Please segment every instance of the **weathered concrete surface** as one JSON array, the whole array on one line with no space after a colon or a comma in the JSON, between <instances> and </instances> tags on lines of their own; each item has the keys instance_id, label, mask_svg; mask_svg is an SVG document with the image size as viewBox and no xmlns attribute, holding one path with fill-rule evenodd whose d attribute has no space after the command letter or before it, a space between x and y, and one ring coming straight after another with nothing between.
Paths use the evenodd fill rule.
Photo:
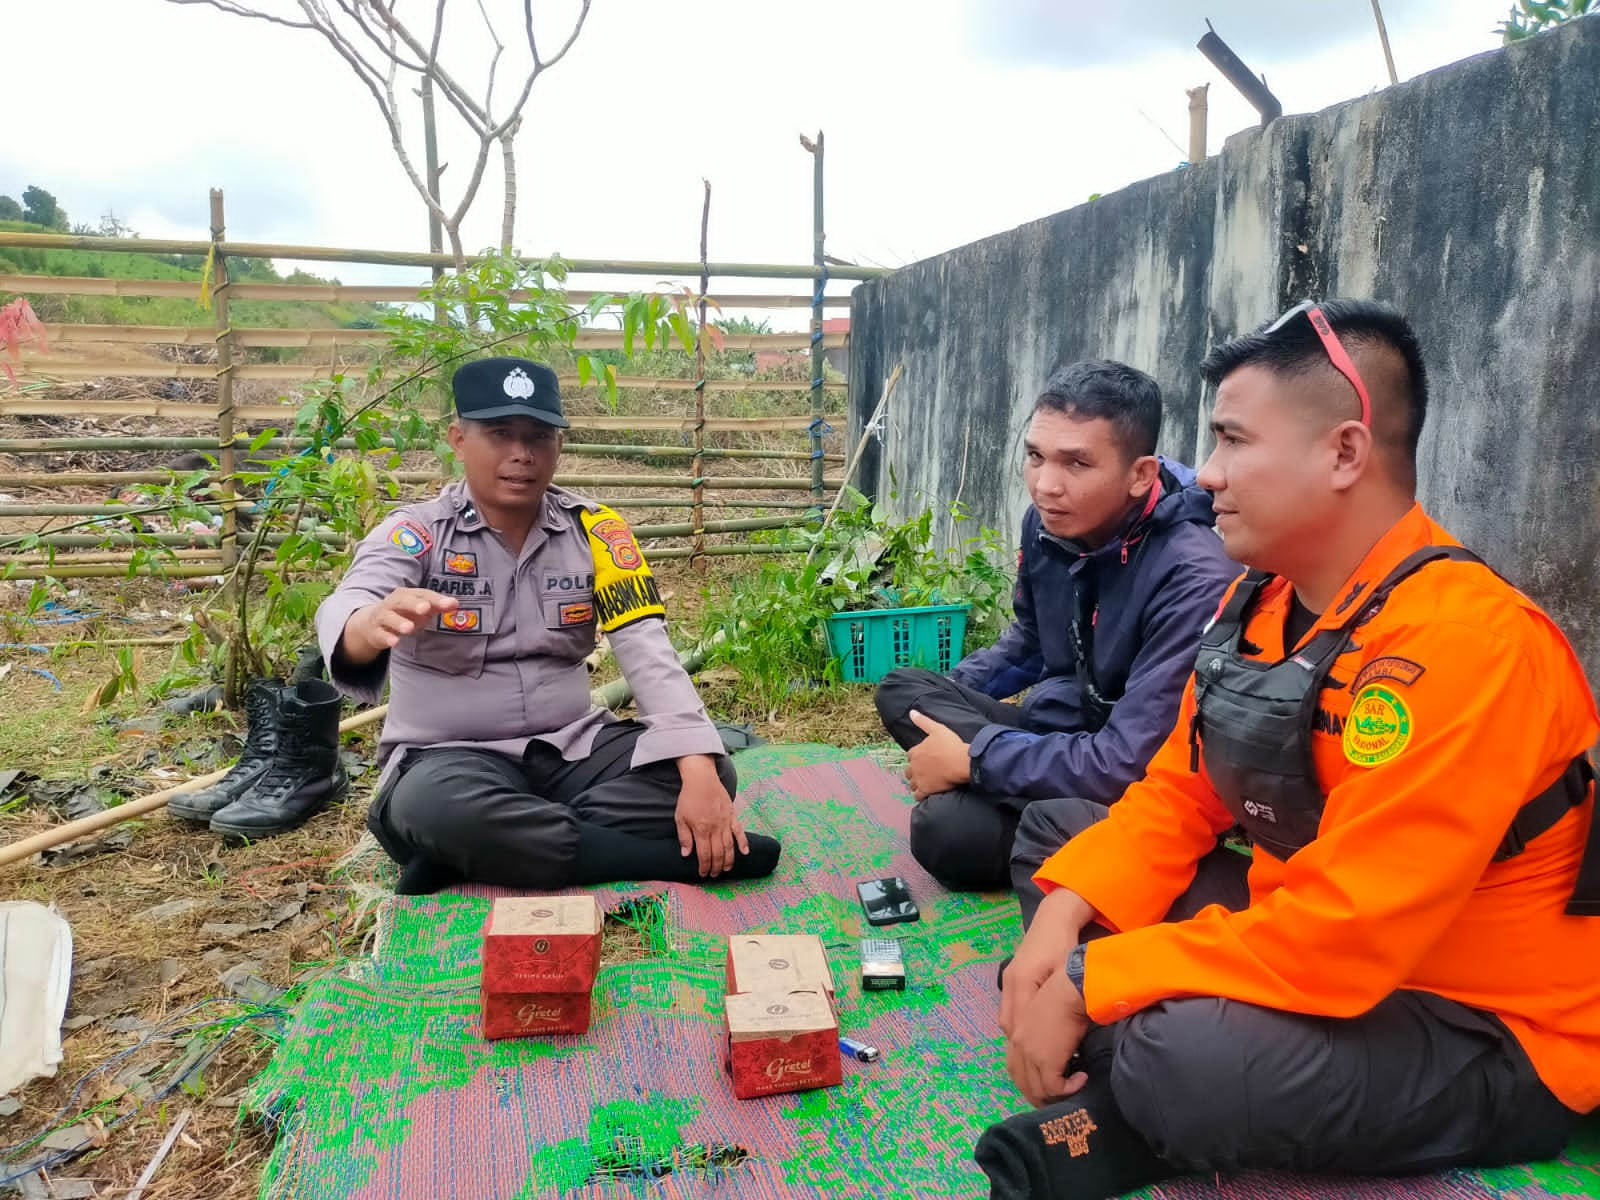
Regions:
<instances>
[{"instance_id":1,"label":"weathered concrete surface","mask_svg":"<svg viewBox=\"0 0 1600 1200\"><path fill-rule=\"evenodd\" d=\"M982 523L1012 532L1024 504L1018 443L1032 401L1054 363L1082 357L1119 357L1154 374L1167 394L1162 451L1193 462L1210 450L1202 416L1209 401L1194 370L1209 345L1269 318L1305 296L1371 296L1400 306L1416 324L1430 366L1434 397L1421 448L1421 497L1438 519L1550 610L1574 640L1594 682L1600 682L1600 416L1593 393L1600 384L1600 88L1600 17L1591 17L1509 48L1459 63L1364 99L1237 136L1213 159L912 266L857 288L852 311L852 427L857 432L896 362L907 367L883 439L864 459L862 483L887 497L893 480L902 513L959 498Z\"/></svg>"}]
</instances>

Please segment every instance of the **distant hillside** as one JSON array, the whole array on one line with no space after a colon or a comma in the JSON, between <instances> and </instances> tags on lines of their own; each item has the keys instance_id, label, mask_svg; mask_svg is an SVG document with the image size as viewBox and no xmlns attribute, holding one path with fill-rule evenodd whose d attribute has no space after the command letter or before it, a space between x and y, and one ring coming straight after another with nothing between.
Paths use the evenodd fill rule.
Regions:
<instances>
[{"instance_id":1,"label":"distant hillside","mask_svg":"<svg viewBox=\"0 0 1600 1200\"><path fill-rule=\"evenodd\" d=\"M212 314L197 303L204 266L203 256L164 255L88 250L45 250L0 246L0 273L150 280L194 280L196 299L34 295L29 299L42 321L111 324L196 325L211 323ZM372 328L379 325L386 307L372 304L321 304L241 300L231 303L230 318L238 326ZM328 284L339 282L298 271L284 277L265 259L229 258L231 277L236 281ZM0 230L37 233L49 230L22 221L0 221ZM0 289L0 302L10 297Z\"/></svg>"}]
</instances>

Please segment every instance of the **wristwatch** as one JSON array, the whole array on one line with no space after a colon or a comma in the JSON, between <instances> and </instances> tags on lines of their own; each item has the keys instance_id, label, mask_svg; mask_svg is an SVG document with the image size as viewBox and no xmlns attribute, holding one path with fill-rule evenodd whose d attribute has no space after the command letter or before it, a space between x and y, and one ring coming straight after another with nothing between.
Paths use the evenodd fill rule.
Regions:
<instances>
[{"instance_id":1,"label":"wristwatch","mask_svg":"<svg viewBox=\"0 0 1600 1200\"><path fill-rule=\"evenodd\" d=\"M1084 993L1084 973L1086 946L1080 943L1070 952L1066 961L1065 972L1067 976L1082 997Z\"/></svg>"}]
</instances>

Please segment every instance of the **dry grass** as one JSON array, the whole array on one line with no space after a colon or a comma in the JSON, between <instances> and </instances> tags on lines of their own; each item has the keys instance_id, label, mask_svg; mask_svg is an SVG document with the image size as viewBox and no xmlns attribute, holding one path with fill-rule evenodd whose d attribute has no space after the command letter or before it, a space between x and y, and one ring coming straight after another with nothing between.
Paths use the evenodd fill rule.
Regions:
<instances>
[{"instance_id":1,"label":"dry grass","mask_svg":"<svg viewBox=\"0 0 1600 1200\"><path fill-rule=\"evenodd\" d=\"M182 1110L192 1111L186 1129L145 1194L152 1200L198 1197L244 1200L257 1194L271 1135L239 1115L238 1094L270 1056L271 1018L249 1021L205 1065L198 1094L180 1090L156 1104L140 1099L139 1086L161 1088L186 1050L160 1039L108 1067L114 1057L138 1046L166 1021L182 1025L249 1012L229 994L220 975L239 966L275 988L287 988L362 950L369 915L328 869L360 839L372 773L353 786L352 798L292 835L241 847L161 814L128 824L133 838L122 848L55 866L32 862L3 869L5 898L54 903L73 926L75 972L60 1072L21 1089L22 1111L0 1119L0 1145L14 1145L58 1123L72 1123L93 1104L102 1123L126 1119L106 1133L104 1145L62 1167L61 1176L94 1179L113 1197L133 1184ZM52 656L0 652L12 669L0 684L0 767L17 766L46 778L80 778L95 769L136 796L168 784L151 774L155 764L172 769L183 746L235 726L227 714L170 722L161 733L119 732L82 708L85 699L112 671L108 650ZM822 741L845 745L883 738L867 687L798 699L776 719L757 723L756 732L772 741ZM704 591L749 564L712 559L704 575L681 564L666 564L658 571L676 627L691 635L705 606ZM181 602L157 582L98 582L79 600L85 607L126 605L155 613ZM9 842L59 824L59 814L32 807L0 814L0 837ZM608 922L604 948L607 961L626 961L648 953L637 930ZM58 636L124 636L146 630L116 622L58 627ZM713 675L700 689L715 716L729 687ZM112 706L114 715L129 716L149 709L136 697ZM62 681L62 690L23 669L44 665ZM140 914L178 900L184 910L163 918ZM159 649L147 652L146 675L153 679L164 660ZM70 1106L73 1085L101 1067Z\"/></svg>"}]
</instances>

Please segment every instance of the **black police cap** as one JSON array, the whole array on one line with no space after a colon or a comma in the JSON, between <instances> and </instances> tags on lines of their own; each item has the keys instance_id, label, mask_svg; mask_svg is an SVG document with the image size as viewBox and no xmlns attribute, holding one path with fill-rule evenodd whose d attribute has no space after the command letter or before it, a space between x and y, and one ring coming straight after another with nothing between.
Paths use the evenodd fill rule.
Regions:
<instances>
[{"instance_id":1,"label":"black police cap","mask_svg":"<svg viewBox=\"0 0 1600 1200\"><path fill-rule=\"evenodd\" d=\"M460 367L451 378L457 413L462 419L485 420L518 416L527 416L560 428L568 428L570 423L563 415L557 374L547 366L518 357L491 357L470 362Z\"/></svg>"}]
</instances>

